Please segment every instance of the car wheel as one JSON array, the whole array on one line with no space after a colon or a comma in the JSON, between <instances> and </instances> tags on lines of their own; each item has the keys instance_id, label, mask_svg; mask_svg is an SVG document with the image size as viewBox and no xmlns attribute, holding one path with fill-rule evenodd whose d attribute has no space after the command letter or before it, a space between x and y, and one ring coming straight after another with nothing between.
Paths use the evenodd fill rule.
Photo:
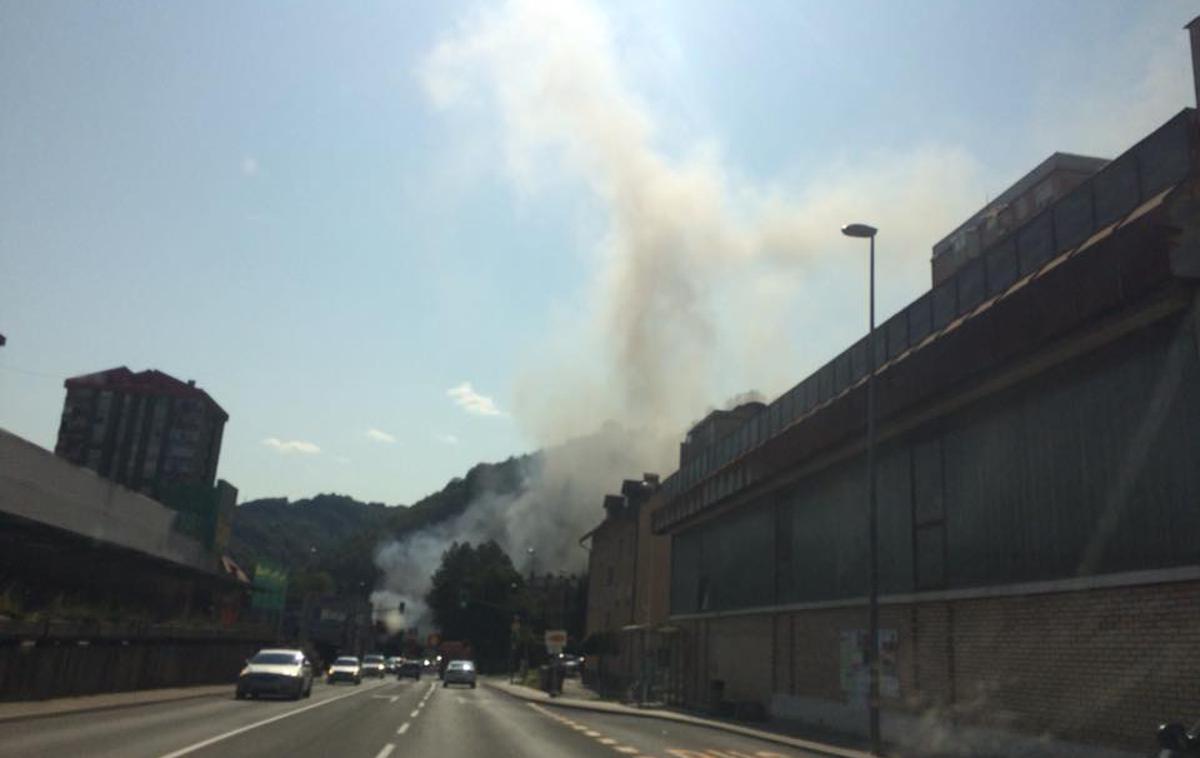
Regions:
<instances>
[{"instance_id":1,"label":"car wheel","mask_svg":"<svg viewBox=\"0 0 1200 758\"><path fill-rule=\"evenodd\" d=\"M240 700L244 700L246 697L246 693L240 689L235 690L235 699Z\"/></svg>"},{"instance_id":2,"label":"car wheel","mask_svg":"<svg viewBox=\"0 0 1200 758\"><path fill-rule=\"evenodd\" d=\"M471 681L470 686L471 689L475 689L476 687L476 683Z\"/></svg>"},{"instance_id":3,"label":"car wheel","mask_svg":"<svg viewBox=\"0 0 1200 758\"><path fill-rule=\"evenodd\" d=\"M447 688L449 686L447 682L443 682L443 688Z\"/></svg>"},{"instance_id":4,"label":"car wheel","mask_svg":"<svg viewBox=\"0 0 1200 758\"><path fill-rule=\"evenodd\" d=\"M311 697L312 691L312 682L310 681L307 687L304 692L304 697L307 698Z\"/></svg>"}]
</instances>

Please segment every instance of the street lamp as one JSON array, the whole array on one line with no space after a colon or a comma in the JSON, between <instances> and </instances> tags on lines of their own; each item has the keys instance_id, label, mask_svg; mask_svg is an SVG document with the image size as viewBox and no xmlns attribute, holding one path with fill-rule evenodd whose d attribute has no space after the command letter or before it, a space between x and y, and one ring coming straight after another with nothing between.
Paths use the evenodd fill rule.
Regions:
<instances>
[{"instance_id":1,"label":"street lamp","mask_svg":"<svg viewBox=\"0 0 1200 758\"><path fill-rule=\"evenodd\" d=\"M869 326L867 348L867 417L866 449L868 480L869 624L867 658L869 677L869 694L868 699L870 744L872 752L877 755L881 754L880 713L879 709L880 681L878 641L878 513L876 491L875 439L876 408L875 389L875 240L878 229L865 224L857 223L843 226L841 232L848 237L870 239L869 276Z\"/></svg>"}]
</instances>

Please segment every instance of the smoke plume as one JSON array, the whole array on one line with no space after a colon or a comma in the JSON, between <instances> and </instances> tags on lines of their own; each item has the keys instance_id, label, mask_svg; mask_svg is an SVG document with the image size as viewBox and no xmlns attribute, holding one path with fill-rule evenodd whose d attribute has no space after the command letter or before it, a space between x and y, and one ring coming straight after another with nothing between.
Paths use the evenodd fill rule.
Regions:
<instances>
[{"instance_id":1,"label":"smoke plume","mask_svg":"<svg viewBox=\"0 0 1200 758\"><path fill-rule=\"evenodd\" d=\"M601 519L601 496L645 471L669 473L685 427L708 407L753 385L775 395L862 334L864 252L839 236L838 227L850 220L869 220L884 229L890 254L881 258L882 300L900 306L925 285L932 232L951 229L982 193L974 187L975 165L961 150L922 145L901 155L854 156L873 165L869 174L836 164L795 189L755 183L728 171L710 139L664 148L663 127L621 70L612 31L602 11L583 0L517 0L470 16L431 51L418 71L432 102L450 118L464 118L496 152L516 192L535 199L544 186L563 183L584 188L598 204L606 231L595 241L593 286L575 315L547 330L510 400L514 418L547 450L539 469L528 474L526 494L515 498L483 497L460 518L382 548L379 557L388 590L411 598L421 596L447 542L495 536L515 559L534 546L539 569L578 569L585 557L574 541ZM599 428L606 421L615 422L586 443L559 444ZM805 336L805 328L822 323L821 333Z\"/></svg>"}]
</instances>

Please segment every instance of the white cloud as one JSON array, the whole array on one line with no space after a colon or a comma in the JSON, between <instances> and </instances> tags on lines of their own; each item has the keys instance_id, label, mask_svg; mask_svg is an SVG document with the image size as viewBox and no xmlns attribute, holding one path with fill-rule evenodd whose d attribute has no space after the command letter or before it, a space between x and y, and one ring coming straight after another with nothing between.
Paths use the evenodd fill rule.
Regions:
<instances>
[{"instance_id":1,"label":"white cloud","mask_svg":"<svg viewBox=\"0 0 1200 758\"><path fill-rule=\"evenodd\" d=\"M447 445L456 445L459 443L459 439L455 434L443 433L435 435L435 438L440 442Z\"/></svg>"},{"instance_id":2,"label":"white cloud","mask_svg":"<svg viewBox=\"0 0 1200 758\"><path fill-rule=\"evenodd\" d=\"M242 159L241 166L241 171L244 176L249 177L254 177L259 174L260 168L258 161L254 157L247 156Z\"/></svg>"},{"instance_id":3,"label":"white cloud","mask_svg":"<svg viewBox=\"0 0 1200 758\"><path fill-rule=\"evenodd\" d=\"M270 437L262 440L262 444L273 449L282 454L298 453L308 455L312 455L320 453L320 448L315 444L310 442L298 440L281 440L275 437Z\"/></svg>"},{"instance_id":4,"label":"white cloud","mask_svg":"<svg viewBox=\"0 0 1200 758\"><path fill-rule=\"evenodd\" d=\"M499 416L504 414L496 405L492 398L477 393L469 382L464 382L446 391L447 396L451 397L457 405L469 413L488 416Z\"/></svg>"},{"instance_id":5,"label":"white cloud","mask_svg":"<svg viewBox=\"0 0 1200 758\"><path fill-rule=\"evenodd\" d=\"M366 437L371 440L374 441L387 444L393 444L397 441L395 436L379 429L371 428L366 431Z\"/></svg>"}]
</instances>

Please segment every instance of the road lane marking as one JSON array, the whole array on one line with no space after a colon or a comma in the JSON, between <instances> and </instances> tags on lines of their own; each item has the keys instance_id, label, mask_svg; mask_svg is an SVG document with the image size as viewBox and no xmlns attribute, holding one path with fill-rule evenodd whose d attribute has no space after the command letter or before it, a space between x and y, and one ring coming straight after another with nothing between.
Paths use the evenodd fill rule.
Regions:
<instances>
[{"instance_id":1,"label":"road lane marking","mask_svg":"<svg viewBox=\"0 0 1200 758\"><path fill-rule=\"evenodd\" d=\"M587 737L597 738L601 737L601 733L591 730L584 732Z\"/></svg>"},{"instance_id":2,"label":"road lane marking","mask_svg":"<svg viewBox=\"0 0 1200 758\"><path fill-rule=\"evenodd\" d=\"M614 739L610 738L600 738L598 741L602 744L609 746L615 745L618 742Z\"/></svg>"},{"instance_id":3,"label":"road lane marking","mask_svg":"<svg viewBox=\"0 0 1200 758\"><path fill-rule=\"evenodd\" d=\"M420 708L417 708L410 713L410 718L415 718L419 716L420 712Z\"/></svg>"},{"instance_id":4,"label":"road lane marking","mask_svg":"<svg viewBox=\"0 0 1200 758\"><path fill-rule=\"evenodd\" d=\"M370 691L369 689L353 691L295 709L224 733L193 744L170 753L165 754L160 758L177 758L262 726L347 698L363 694Z\"/></svg>"},{"instance_id":5,"label":"road lane marking","mask_svg":"<svg viewBox=\"0 0 1200 758\"><path fill-rule=\"evenodd\" d=\"M388 743L384 747L376 756L375 758L387 758L395 748L395 744Z\"/></svg>"},{"instance_id":6,"label":"road lane marking","mask_svg":"<svg viewBox=\"0 0 1200 758\"><path fill-rule=\"evenodd\" d=\"M615 746L613 749L620 753L632 755L640 753L639 749L628 746Z\"/></svg>"},{"instance_id":7,"label":"road lane marking","mask_svg":"<svg viewBox=\"0 0 1200 758\"><path fill-rule=\"evenodd\" d=\"M391 703L396 703L399 698L399 696L393 696L389 699Z\"/></svg>"},{"instance_id":8,"label":"road lane marking","mask_svg":"<svg viewBox=\"0 0 1200 758\"><path fill-rule=\"evenodd\" d=\"M410 727L410 722L405 722L398 728L397 733L398 735L402 735L406 733Z\"/></svg>"}]
</instances>

